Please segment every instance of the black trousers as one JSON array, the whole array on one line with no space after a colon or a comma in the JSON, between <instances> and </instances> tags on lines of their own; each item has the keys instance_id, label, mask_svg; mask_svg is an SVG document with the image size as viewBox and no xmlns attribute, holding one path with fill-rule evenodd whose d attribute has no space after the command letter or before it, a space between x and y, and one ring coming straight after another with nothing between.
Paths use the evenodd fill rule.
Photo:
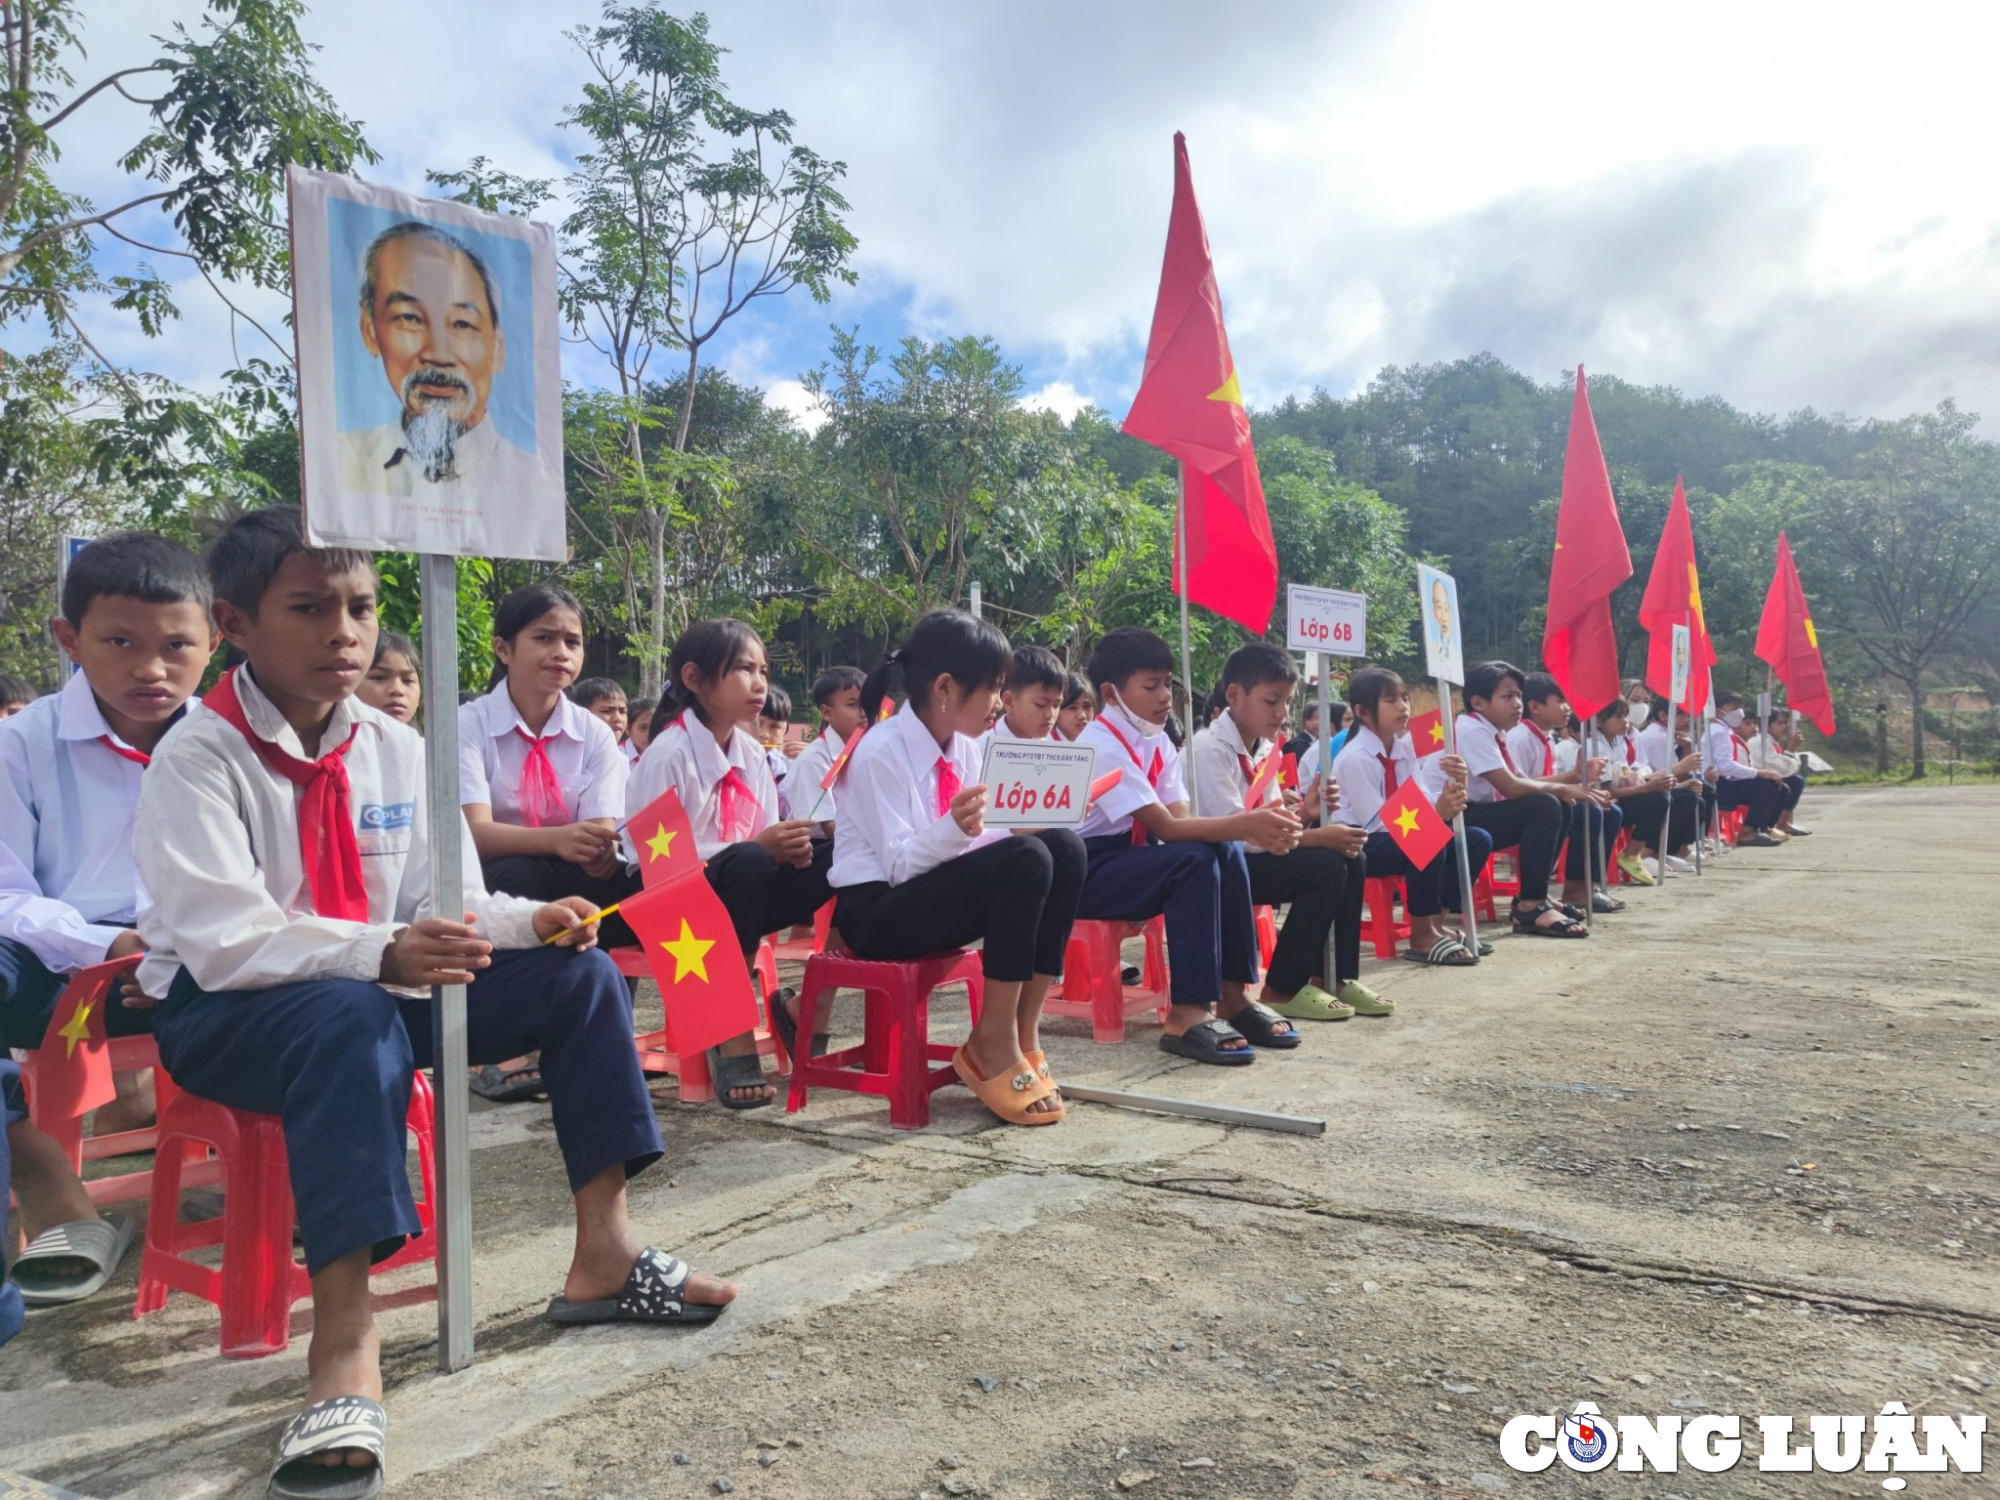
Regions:
<instances>
[{"instance_id":1,"label":"black trousers","mask_svg":"<svg viewBox=\"0 0 2000 1500\"><path fill-rule=\"evenodd\" d=\"M1672 805L1668 792L1649 792L1636 794L1620 800L1618 804L1624 815L1626 829L1634 843L1657 852L1661 849L1663 828L1672 818ZM1688 815L1688 825L1692 826L1692 811Z\"/></svg>"},{"instance_id":2,"label":"black trousers","mask_svg":"<svg viewBox=\"0 0 2000 1500\"><path fill-rule=\"evenodd\" d=\"M643 887L639 872L621 864L607 877L592 877L577 865L555 855L513 855L482 862L482 871L487 889L548 903L572 896L586 897L600 909L637 893ZM605 948L628 945L638 941L621 916L616 914L600 923L599 944Z\"/></svg>"},{"instance_id":3,"label":"black trousers","mask_svg":"<svg viewBox=\"0 0 2000 1500\"><path fill-rule=\"evenodd\" d=\"M1786 787L1782 782L1759 777L1722 780L1717 786L1718 804L1723 810L1746 809L1746 825L1753 830L1766 830L1773 826L1785 804Z\"/></svg>"},{"instance_id":4,"label":"black trousers","mask_svg":"<svg viewBox=\"0 0 2000 1500\"><path fill-rule=\"evenodd\" d=\"M1806 777L1801 773L1796 773L1783 779L1781 784L1784 789L1782 808L1786 811L1795 810L1806 786Z\"/></svg>"},{"instance_id":5,"label":"black trousers","mask_svg":"<svg viewBox=\"0 0 2000 1500\"><path fill-rule=\"evenodd\" d=\"M896 885L876 881L840 889L835 922L848 945L861 958L898 962L983 940L982 971L987 978L1002 983L1025 982L1035 975L1060 976L1088 862L1082 839L1069 830L1044 830L987 844Z\"/></svg>"},{"instance_id":6,"label":"black trousers","mask_svg":"<svg viewBox=\"0 0 2000 1500\"><path fill-rule=\"evenodd\" d=\"M1334 985L1359 976L1361 914L1367 869L1364 856L1347 857L1330 848L1299 848L1283 855L1246 851L1253 904L1289 907L1266 976L1267 989L1291 997L1317 977L1324 979L1324 955L1330 930L1334 940Z\"/></svg>"},{"instance_id":7,"label":"black trousers","mask_svg":"<svg viewBox=\"0 0 2000 1500\"><path fill-rule=\"evenodd\" d=\"M1520 881L1519 900L1526 905L1547 899L1548 886L1567 821L1564 804L1552 793L1536 792L1517 799L1467 804L1463 814L1469 827L1479 827L1489 834L1495 853L1516 846Z\"/></svg>"},{"instance_id":8,"label":"black trousers","mask_svg":"<svg viewBox=\"0 0 2000 1500\"><path fill-rule=\"evenodd\" d=\"M1601 882L1607 878L1605 863L1625 824L1624 804L1616 803L1606 810L1587 803L1564 803L1566 851L1563 863L1566 878L1575 881L1591 879Z\"/></svg>"},{"instance_id":9,"label":"black trousers","mask_svg":"<svg viewBox=\"0 0 2000 1500\"><path fill-rule=\"evenodd\" d=\"M710 885L730 915L743 954L753 955L764 936L812 921L813 915L834 896L826 877L832 858L832 841L814 839L812 864L802 867L779 863L760 845L749 840L728 845L707 861L706 872Z\"/></svg>"}]
</instances>

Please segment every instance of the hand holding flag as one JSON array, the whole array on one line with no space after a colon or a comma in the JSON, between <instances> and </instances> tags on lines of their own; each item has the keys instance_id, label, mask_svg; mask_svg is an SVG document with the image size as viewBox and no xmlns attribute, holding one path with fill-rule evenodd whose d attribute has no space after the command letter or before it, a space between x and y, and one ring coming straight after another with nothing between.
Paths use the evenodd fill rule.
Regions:
<instances>
[{"instance_id":1,"label":"hand holding flag","mask_svg":"<svg viewBox=\"0 0 2000 1500\"><path fill-rule=\"evenodd\" d=\"M1425 869L1452 838L1451 826L1424 792L1417 778L1413 776L1403 782L1380 809L1381 825L1416 869Z\"/></svg>"}]
</instances>

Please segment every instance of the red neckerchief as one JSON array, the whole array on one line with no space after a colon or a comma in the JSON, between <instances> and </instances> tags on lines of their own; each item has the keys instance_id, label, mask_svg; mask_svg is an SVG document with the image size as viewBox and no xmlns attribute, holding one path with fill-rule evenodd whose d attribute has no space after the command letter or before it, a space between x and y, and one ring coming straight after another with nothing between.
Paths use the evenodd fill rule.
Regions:
<instances>
[{"instance_id":1,"label":"red neckerchief","mask_svg":"<svg viewBox=\"0 0 2000 1500\"><path fill-rule=\"evenodd\" d=\"M1623 738L1624 743L1626 764L1630 767L1636 765L1636 747L1632 736L1628 732Z\"/></svg>"},{"instance_id":2,"label":"red neckerchief","mask_svg":"<svg viewBox=\"0 0 2000 1500\"><path fill-rule=\"evenodd\" d=\"M1156 793L1163 770L1163 752L1155 748L1152 766L1148 769L1136 749L1128 742L1118 728L1104 716L1098 720L1103 726L1119 743L1146 777L1149 785ZM1131 841L1134 846L1145 844L1147 837L1145 830L1135 816L1132 821Z\"/></svg>"},{"instance_id":3,"label":"red neckerchief","mask_svg":"<svg viewBox=\"0 0 2000 1500\"><path fill-rule=\"evenodd\" d=\"M118 744L109 733L98 736L98 741L118 756L144 768L150 766L150 756L133 748Z\"/></svg>"},{"instance_id":4,"label":"red neckerchief","mask_svg":"<svg viewBox=\"0 0 2000 1500\"><path fill-rule=\"evenodd\" d=\"M360 728L358 722L342 745L315 760L298 759L254 733L238 697L233 667L203 699L205 705L242 734L267 768L299 789L298 824L301 856L315 912L321 916L360 922L369 920L369 910L355 830L346 757Z\"/></svg>"},{"instance_id":5,"label":"red neckerchief","mask_svg":"<svg viewBox=\"0 0 2000 1500\"><path fill-rule=\"evenodd\" d=\"M515 732L528 743L518 795L524 827L565 826L570 820L559 778L548 755L546 737L531 734L525 725L517 725Z\"/></svg>"},{"instance_id":6,"label":"red neckerchief","mask_svg":"<svg viewBox=\"0 0 2000 1500\"><path fill-rule=\"evenodd\" d=\"M1541 774L1544 778L1552 776L1555 770L1555 762L1552 742L1530 718L1522 720L1542 745L1544 752L1543 766Z\"/></svg>"},{"instance_id":7,"label":"red neckerchief","mask_svg":"<svg viewBox=\"0 0 2000 1500\"><path fill-rule=\"evenodd\" d=\"M1505 735L1481 715L1475 713L1473 717L1478 718L1481 723L1494 732L1500 755L1504 765L1511 774L1518 774L1512 760L1506 744Z\"/></svg>"},{"instance_id":8,"label":"red neckerchief","mask_svg":"<svg viewBox=\"0 0 2000 1500\"><path fill-rule=\"evenodd\" d=\"M938 780L936 795L937 815L941 818L950 814L952 802L961 790L963 781L949 755L940 754L936 767Z\"/></svg>"}]
</instances>

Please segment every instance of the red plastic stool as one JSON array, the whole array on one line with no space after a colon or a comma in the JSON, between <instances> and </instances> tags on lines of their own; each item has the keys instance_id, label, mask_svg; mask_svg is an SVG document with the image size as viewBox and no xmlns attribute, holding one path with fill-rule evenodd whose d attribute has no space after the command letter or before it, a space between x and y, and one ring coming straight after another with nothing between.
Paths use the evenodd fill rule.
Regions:
<instances>
[{"instance_id":1,"label":"red plastic stool","mask_svg":"<svg viewBox=\"0 0 2000 1500\"><path fill-rule=\"evenodd\" d=\"M1494 883L1488 870L1482 870L1474 884L1473 893L1476 920L1492 923L1498 922ZM1518 891L1518 880L1513 885L1513 891Z\"/></svg>"},{"instance_id":2,"label":"red plastic stool","mask_svg":"<svg viewBox=\"0 0 2000 1500\"><path fill-rule=\"evenodd\" d=\"M771 940L777 958L803 961L815 954L824 952L831 927L836 903L830 900L814 914L811 940L788 938Z\"/></svg>"},{"instance_id":3,"label":"red plastic stool","mask_svg":"<svg viewBox=\"0 0 2000 1500\"><path fill-rule=\"evenodd\" d=\"M134 1318L164 1308L170 1289L192 1294L220 1307L222 1355L228 1358L253 1358L281 1352L289 1345L290 1306L312 1294L305 1266L293 1259L294 1203L281 1121L277 1116L244 1112L181 1092L160 1115L158 1146ZM422 1228L391 1257L372 1268L375 1273L434 1258L434 1105L429 1080L420 1072L414 1075L408 1122L418 1150L422 1190L417 1209ZM211 1146L218 1155L225 1200L221 1219L192 1224L178 1222L185 1146ZM220 1244L223 1253L219 1271L192 1259L187 1251Z\"/></svg>"},{"instance_id":4,"label":"red plastic stool","mask_svg":"<svg viewBox=\"0 0 2000 1500\"><path fill-rule=\"evenodd\" d=\"M1606 864L1606 880L1608 885L1613 886L1623 885L1631 883L1630 878L1620 866L1618 860L1629 844L1629 835L1622 831L1608 853Z\"/></svg>"},{"instance_id":5,"label":"red plastic stool","mask_svg":"<svg viewBox=\"0 0 2000 1500\"><path fill-rule=\"evenodd\" d=\"M1365 886L1364 928L1372 940L1375 956L1382 959L1395 958L1398 941L1407 939L1411 932L1403 878L1399 876L1367 878ZM1399 904L1403 907L1403 916L1399 921L1394 912Z\"/></svg>"},{"instance_id":6,"label":"red plastic stool","mask_svg":"<svg viewBox=\"0 0 2000 1500\"><path fill-rule=\"evenodd\" d=\"M162 1116L178 1091L159 1064L156 1044L150 1034L71 1043L63 1037L81 1010L122 1003L108 992L114 981L138 967L142 954L85 967L71 975L56 1003L41 1046L23 1054L21 1072L32 1124L57 1143L79 1178L86 1162L153 1151L158 1131L152 1127L93 1136L83 1134L87 1109L79 1107L85 1069L101 1052L111 1072L154 1070L156 1118ZM150 1165L143 1170L88 1180L83 1186L92 1203L100 1205L148 1196L153 1173Z\"/></svg>"},{"instance_id":7,"label":"red plastic stool","mask_svg":"<svg viewBox=\"0 0 2000 1500\"><path fill-rule=\"evenodd\" d=\"M1111 1044L1123 1042L1128 1018L1151 1011L1163 1018L1170 1004L1162 917L1143 924L1079 920L1073 924L1065 955L1063 976L1043 1008L1048 1015L1090 1018L1096 1042ZM1127 986L1122 983L1122 944L1130 938L1143 935L1147 942L1141 985Z\"/></svg>"},{"instance_id":8,"label":"red plastic stool","mask_svg":"<svg viewBox=\"0 0 2000 1500\"><path fill-rule=\"evenodd\" d=\"M928 1001L937 987L961 981L967 986L971 1016L976 1023L984 996L980 954L963 950L952 950L909 962L876 962L845 955L815 955L807 961L800 997L798 1032L803 1039L817 1031L822 996L844 989L859 989L865 996L864 1041L858 1046L794 1059L787 1108L792 1114L804 1109L812 1085L887 1098L892 1127L915 1130L929 1124L931 1093L957 1079L949 1061L955 1048L928 1041Z\"/></svg>"},{"instance_id":9,"label":"red plastic stool","mask_svg":"<svg viewBox=\"0 0 2000 1500\"><path fill-rule=\"evenodd\" d=\"M1278 938L1278 928L1274 908L1268 905L1259 905L1253 908L1261 969L1268 971Z\"/></svg>"},{"instance_id":10,"label":"red plastic stool","mask_svg":"<svg viewBox=\"0 0 2000 1500\"><path fill-rule=\"evenodd\" d=\"M642 1071L650 1075L673 1075L677 1080L677 1101L689 1104L713 1102L715 1095L706 1052L698 1051L682 1057L673 1039L671 1026L664 1018L661 1030L634 1036L635 1045ZM643 950L630 945L607 950L622 975L632 979L652 977ZM792 1064L780 1038L767 1026L760 1026L756 1033L759 1056L774 1056L780 1076L789 1072ZM764 993L775 996L775 986ZM761 961L757 972L762 977Z\"/></svg>"}]
</instances>

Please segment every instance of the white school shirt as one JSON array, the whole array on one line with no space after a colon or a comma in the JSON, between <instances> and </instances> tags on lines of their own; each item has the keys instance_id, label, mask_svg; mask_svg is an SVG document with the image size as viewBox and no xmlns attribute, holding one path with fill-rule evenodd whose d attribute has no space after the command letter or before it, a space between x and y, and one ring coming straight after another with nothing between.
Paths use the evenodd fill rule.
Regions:
<instances>
[{"instance_id":1,"label":"white school shirt","mask_svg":"<svg viewBox=\"0 0 2000 1500\"><path fill-rule=\"evenodd\" d=\"M1179 751L1164 732L1143 740L1132 726L1131 718L1115 706L1093 719L1074 742L1097 750L1096 775L1115 768L1121 772L1120 781L1096 800L1078 831L1081 837L1090 838L1129 832L1135 811L1152 804L1170 805L1188 800ZM1157 753L1161 768L1156 789L1147 774Z\"/></svg>"},{"instance_id":2,"label":"white school shirt","mask_svg":"<svg viewBox=\"0 0 2000 1500\"><path fill-rule=\"evenodd\" d=\"M138 873L151 900L138 917L148 952L137 976L147 995L161 999L183 965L206 992L251 991L313 979L379 980L383 950L405 926L431 914L424 746L419 734L351 697L336 705L321 744L324 753L353 736L345 761L369 913L366 922L316 914L298 835L300 789L267 767L242 732L205 707L196 709L163 739L142 781L133 840ZM470 831L460 814L462 896L449 917L472 911L482 935L502 950L534 946L533 918L541 902L487 892ZM244 669L233 680L252 732L294 757L305 758L299 737Z\"/></svg>"},{"instance_id":3,"label":"white school shirt","mask_svg":"<svg viewBox=\"0 0 2000 1500\"><path fill-rule=\"evenodd\" d=\"M1776 772L1782 777L1789 777L1799 770L1799 757L1781 750L1767 735L1760 733L1748 742L1747 753L1753 766L1758 765L1760 753L1766 758L1761 763Z\"/></svg>"},{"instance_id":4,"label":"white school shirt","mask_svg":"<svg viewBox=\"0 0 2000 1500\"><path fill-rule=\"evenodd\" d=\"M697 853L704 861L732 843L722 835L720 786L731 767L739 771L752 792L760 812L744 838L753 838L780 817L777 790L762 746L740 726L732 730L727 751L699 719L683 715L661 729L652 739L627 784L624 814L628 821L671 787L677 792L695 838ZM626 862L638 863L629 832L624 837Z\"/></svg>"},{"instance_id":5,"label":"white school shirt","mask_svg":"<svg viewBox=\"0 0 2000 1500\"><path fill-rule=\"evenodd\" d=\"M133 749L112 733L84 674L76 671L59 693L38 699L0 724L0 935L25 945L50 970L64 974L102 961L111 942L137 917L138 885L132 854L132 830L143 768L100 741L107 736L127 752Z\"/></svg>"},{"instance_id":6,"label":"white school shirt","mask_svg":"<svg viewBox=\"0 0 2000 1500\"><path fill-rule=\"evenodd\" d=\"M1664 774L1671 773L1678 758L1664 722L1654 722L1642 729L1636 739L1639 763L1651 772Z\"/></svg>"},{"instance_id":7,"label":"white school shirt","mask_svg":"<svg viewBox=\"0 0 2000 1500\"><path fill-rule=\"evenodd\" d=\"M1576 770L1582 758L1582 746L1580 740L1571 739L1566 736L1555 741L1554 749L1556 770L1560 773L1566 774Z\"/></svg>"},{"instance_id":8,"label":"white school shirt","mask_svg":"<svg viewBox=\"0 0 2000 1500\"><path fill-rule=\"evenodd\" d=\"M1469 773L1467 792L1468 801L1474 803L1491 803L1507 800L1488 778L1488 772L1508 769L1501 752L1502 735L1495 726L1479 715L1468 712L1458 714L1454 722L1454 745L1458 755L1466 762ZM1516 759L1513 773L1527 779L1535 779L1536 772L1523 769Z\"/></svg>"},{"instance_id":9,"label":"white school shirt","mask_svg":"<svg viewBox=\"0 0 2000 1500\"><path fill-rule=\"evenodd\" d=\"M1553 737L1545 734L1525 716L1507 735L1508 748L1514 764L1524 776L1544 778L1554 775L1561 769L1557 763Z\"/></svg>"},{"instance_id":10,"label":"white school shirt","mask_svg":"<svg viewBox=\"0 0 2000 1500\"><path fill-rule=\"evenodd\" d=\"M949 813L938 813L940 761L948 759L958 776L961 789L977 784L981 763L979 741L958 733L942 748L908 703L862 739L846 769L828 884L838 889L878 882L899 885L969 851L1010 837L1006 829L988 829L976 838L966 835Z\"/></svg>"},{"instance_id":11,"label":"white school shirt","mask_svg":"<svg viewBox=\"0 0 2000 1500\"><path fill-rule=\"evenodd\" d=\"M1747 749L1731 728L1718 718L1711 722L1707 736L1707 758L1709 766L1725 780L1751 779L1756 777L1757 769L1749 762Z\"/></svg>"},{"instance_id":12,"label":"white school shirt","mask_svg":"<svg viewBox=\"0 0 2000 1500\"><path fill-rule=\"evenodd\" d=\"M1358 725L1348 741L1333 758L1332 770L1341 798L1335 815L1340 822L1373 833L1382 831L1381 810L1387 799L1385 769L1378 757L1388 754L1397 770L1399 788L1415 778L1434 800L1443 783L1441 772L1432 779L1424 776L1409 735L1397 736L1393 747L1387 746L1374 730Z\"/></svg>"},{"instance_id":13,"label":"white school shirt","mask_svg":"<svg viewBox=\"0 0 2000 1500\"><path fill-rule=\"evenodd\" d=\"M532 739L503 680L493 691L459 708L460 803L488 805L495 823L524 826L520 795L523 771ZM628 768L610 728L604 721L566 696L561 696L543 729L547 755L555 771L570 823L601 819L617 821L623 816Z\"/></svg>"},{"instance_id":14,"label":"white school shirt","mask_svg":"<svg viewBox=\"0 0 2000 1500\"><path fill-rule=\"evenodd\" d=\"M1250 782L1272 747L1271 741L1258 740L1253 748L1245 750L1241 732L1226 708L1214 723L1196 733L1190 758L1193 778L1203 816L1229 816L1244 811ZM1263 806L1279 800L1275 782L1264 795ZM1246 757L1251 771L1243 770Z\"/></svg>"},{"instance_id":15,"label":"white school shirt","mask_svg":"<svg viewBox=\"0 0 2000 1500\"><path fill-rule=\"evenodd\" d=\"M798 817L812 816L816 822L834 822L837 815L838 788L820 789L820 783L845 746L843 739L832 731L823 728L793 765L792 777L800 793Z\"/></svg>"}]
</instances>

